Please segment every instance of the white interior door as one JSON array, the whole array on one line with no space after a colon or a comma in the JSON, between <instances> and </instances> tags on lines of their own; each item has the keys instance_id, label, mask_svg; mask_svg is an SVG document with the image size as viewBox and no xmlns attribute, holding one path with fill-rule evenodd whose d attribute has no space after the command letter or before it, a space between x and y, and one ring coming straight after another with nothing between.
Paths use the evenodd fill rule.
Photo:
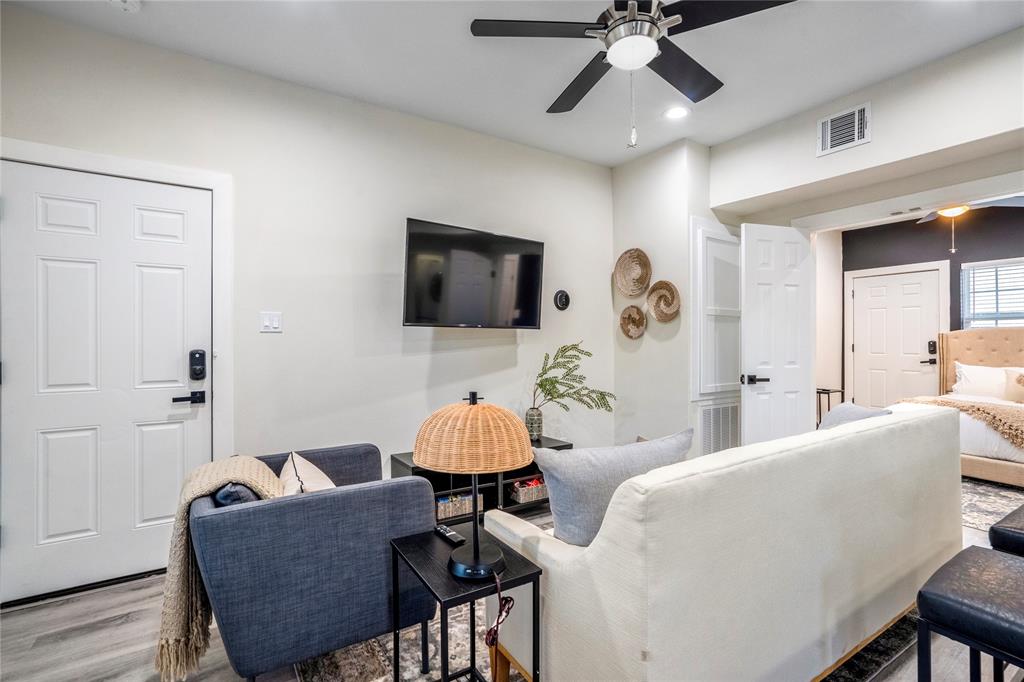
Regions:
<instances>
[{"instance_id":1,"label":"white interior door","mask_svg":"<svg viewBox=\"0 0 1024 682\"><path fill-rule=\"evenodd\" d=\"M0 463L3 541L0 547L0 599L7 601L166 566L171 523L184 472L211 459L210 379L192 380L189 351L211 349L211 193L207 191L6 161L2 162L3 212L0 228L0 351L4 367L0 408ZM206 391L206 405L171 401L194 391Z\"/></svg>"},{"instance_id":2,"label":"white interior door","mask_svg":"<svg viewBox=\"0 0 1024 682\"><path fill-rule=\"evenodd\" d=\"M929 343L936 344L940 325L940 278L937 269L919 272L859 277L853 280L853 401L860 405L884 407L909 397L938 394L939 378L935 347L929 348Z\"/></svg>"},{"instance_id":3,"label":"white interior door","mask_svg":"<svg viewBox=\"0 0 1024 682\"><path fill-rule=\"evenodd\" d=\"M815 350L814 261L807 234L795 228L743 223L741 234L742 315L741 320L741 441L746 444L812 431L815 424L814 354Z\"/></svg>"}]
</instances>

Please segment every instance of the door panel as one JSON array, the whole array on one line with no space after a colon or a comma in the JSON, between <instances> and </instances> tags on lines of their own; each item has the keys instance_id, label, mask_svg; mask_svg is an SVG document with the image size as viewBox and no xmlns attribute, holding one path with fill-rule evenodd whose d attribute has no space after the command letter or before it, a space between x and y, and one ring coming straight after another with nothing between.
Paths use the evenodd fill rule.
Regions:
<instances>
[{"instance_id":1,"label":"door panel","mask_svg":"<svg viewBox=\"0 0 1024 682\"><path fill-rule=\"evenodd\" d=\"M814 382L814 263L807 235L794 228L749 224L741 227L742 265L742 285L741 350L744 385L741 390L741 430L743 444L768 440L813 430L815 417ZM750 383L749 376L757 376L758 383Z\"/></svg>"},{"instance_id":2,"label":"door panel","mask_svg":"<svg viewBox=\"0 0 1024 682\"><path fill-rule=\"evenodd\" d=\"M0 600L7 601L165 566L174 507L185 471L211 459L211 407L170 402L173 397L208 388L207 381L191 381L187 372L189 349L211 349L211 192L6 161L1 163L5 205L0 226L0 345L4 374L0 406L0 486L3 540L0 550Z\"/></svg>"},{"instance_id":3,"label":"door panel","mask_svg":"<svg viewBox=\"0 0 1024 682\"><path fill-rule=\"evenodd\" d=\"M853 280L853 401L860 405L885 407L905 398L923 395L938 395L938 365L925 364L936 356L928 352L928 341L937 341L940 322L939 290L940 280L937 269L918 272L858 277Z\"/></svg>"}]
</instances>

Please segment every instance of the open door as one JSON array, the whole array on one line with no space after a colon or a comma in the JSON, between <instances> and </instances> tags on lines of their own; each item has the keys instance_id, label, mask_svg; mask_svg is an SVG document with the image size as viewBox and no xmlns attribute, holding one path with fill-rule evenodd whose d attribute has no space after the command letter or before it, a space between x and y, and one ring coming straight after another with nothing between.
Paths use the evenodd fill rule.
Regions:
<instances>
[{"instance_id":1,"label":"open door","mask_svg":"<svg viewBox=\"0 0 1024 682\"><path fill-rule=\"evenodd\" d=\"M743 223L741 234L742 319L741 324L741 443L748 444L810 431L815 428L814 351L815 347L814 259L807 234L795 228Z\"/></svg>"}]
</instances>

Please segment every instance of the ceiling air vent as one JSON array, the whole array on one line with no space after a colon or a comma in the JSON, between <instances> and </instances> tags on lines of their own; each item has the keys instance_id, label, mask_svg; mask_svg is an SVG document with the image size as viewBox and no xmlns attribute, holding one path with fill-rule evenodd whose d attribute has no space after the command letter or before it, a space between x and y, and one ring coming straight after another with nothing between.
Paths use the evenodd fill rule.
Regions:
<instances>
[{"instance_id":1,"label":"ceiling air vent","mask_svg":"<svg viewBox=\"0 0 1024 682\"><path fill-rule=\"evenodd\" d=\"M870 129L870 103L866 103L819 120L817 128L817 156L821 156L869 142L871 138Z\"/></svg>"}]
</instances>

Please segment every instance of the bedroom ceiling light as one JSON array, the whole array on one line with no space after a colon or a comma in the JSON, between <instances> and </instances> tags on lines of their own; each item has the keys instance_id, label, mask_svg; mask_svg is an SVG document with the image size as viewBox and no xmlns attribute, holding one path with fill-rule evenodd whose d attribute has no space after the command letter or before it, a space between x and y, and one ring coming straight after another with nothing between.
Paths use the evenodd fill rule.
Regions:
<instances>
[{"instance_id":1,"label":"bedroom ceiling light","mask_svg":"<svg viewBox=\"0 0 1024 682\"><path fill-rule=\"evenodd\" d=\"M690 114L689 109L683 106L673 106L664 112L664 117L671 120L676 120L684 118Z\"/></svg>"},{"instance_id":2,"label":"bedroom ceiling light","mask_svg":"<svg viewBox=\"0 0 1024 682\"><path fill-rule=\"evenodd\" d=\"M952 207L938 210L937 213L943 217L954 218L966 213L971 207L963 205Z\"/></svg>"}]
</instances>

